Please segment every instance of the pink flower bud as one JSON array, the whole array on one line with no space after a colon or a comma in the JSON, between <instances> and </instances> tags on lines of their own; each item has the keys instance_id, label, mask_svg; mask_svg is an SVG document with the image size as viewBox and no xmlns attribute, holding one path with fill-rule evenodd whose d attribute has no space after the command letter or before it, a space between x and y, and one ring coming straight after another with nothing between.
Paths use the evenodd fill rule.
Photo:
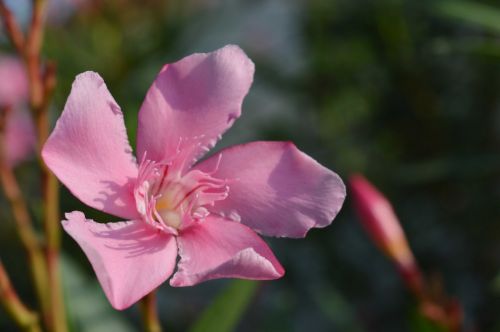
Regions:
<instances>
[{"instance_id":1,"label":"pink flower bud","mask_svg":"<svg viewBox=\"0 0 500 332\"><path fill-rule=\"evenodd\" d=\"M399 221L390 203L364 176L358 174L351 176L349 183L352 197L355 209L365 229L379 248L394 262L404 280L414 293L420 294L422 287L422 281L420 272Z\"/></svg>"}]
</instances>

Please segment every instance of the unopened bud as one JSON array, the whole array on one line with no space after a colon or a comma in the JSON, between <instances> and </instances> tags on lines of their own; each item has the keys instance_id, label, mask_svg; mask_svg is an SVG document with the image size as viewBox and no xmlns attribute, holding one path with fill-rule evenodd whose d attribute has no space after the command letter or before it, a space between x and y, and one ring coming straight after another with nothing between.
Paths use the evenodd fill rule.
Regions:
<instances>
[{"instance_id":1,"label":"unopened bud","mask_svg":"<svg viewBox=\"0 0 500 332\"><path fill-rule=\"evenodd\" d=\"M394 262L406 283L414 293L420 296L422 292L422 281L420 272L399 221L390 203L366 178L361 175L352 175L349 182L352 197L355 209L358 214L363 226L379 248Z\"/></svg>"}]
</instances>

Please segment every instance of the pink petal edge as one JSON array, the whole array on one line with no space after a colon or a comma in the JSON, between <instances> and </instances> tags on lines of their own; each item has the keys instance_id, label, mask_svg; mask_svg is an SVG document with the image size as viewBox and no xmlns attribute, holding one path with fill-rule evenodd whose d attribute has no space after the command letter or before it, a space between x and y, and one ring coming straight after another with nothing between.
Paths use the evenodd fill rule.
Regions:
<instances>
[{"instance_id":1,"label":"pink petal edge","mask_svg":"<svg viewBox=\"0 0 500 332\"><path fill-rule=\"evenodd\" d=\"M207 280L219 278L237 278L259 280L268 280L280 278L284 275L284 269L265 242L254 232L244 225L214 216L209 216L204 221L185 230L178 238L179 254L181 258L178 264L178 269L170 281L171 285L176 287L191 286Z\"/></svg>"},{"instance_id":2,"label":"pink petal edge","mask_svg":"<svg viewBox=\"0 0 500 332\"><path fill-rule=\"evenodd\" d=\"M346 195L345 185L337 174L326 168L298 149L292 142L264 142L260 141L239 145L225 149L194 167L203 171L213 170L220 160L217 171L211 176L217 178L229 180L229 197L222 201L217 201L211 211L224 216L239 215L242 223L264 235L295 238L304 237L312 227L321 228L329 225L341 209Z\"/></svg>"},{"instance_id":3,"label":"pink petal edge","mask_svg":"<svg viewBox=\"0 0 500 332\"><path fill-rule=\"evenodd\" d=\"M184 169L192 165L194 161L211 148L225 131L230 128L235 119L240 116L243 100L248 92L253 80L254 64L238 46L228 45L214 52L208 53L199 53L188 56L175 63L164 66L147 93L139 114L139 122L137 132L137 155L140 160L146 152L148 159L159 161L177 154L178 149L185 150L181 156Z\"/></svg>"},{"instance_id":4,"label":"pink petal edge","mask_svg":"<svg viewBox=\"0 0 500 332\"><path fill-rule=\"evenodd\" d=\"M63 112L58 121L55 128L43 148L42 157L49 168L68 189L85 204L102 211L126 219L136 219L138 215L133 194L134 183L138 172L135 159L128 141L122 113L120 109L109 92L103 80L96 72L86 72L77 76L74 82Z\"/></svg>"},{"instance_id":5,"label":"pink petal edge","mask_svg":"<svg viewBox=\"0 0 500 332\"><path fill-rule=\"evenodd\" d=\"M106 295L112 306L118 310L126 309L163 283L173 272L175 265L177 253L176 241L174 237L165 233L159 233L143 222L136 220L103 224L97 223L92 220L87 220L82 212L75 211L66 214L66 220L61 221L65 230L80 246L89 260Z\"/></svg>"}]
</instances>

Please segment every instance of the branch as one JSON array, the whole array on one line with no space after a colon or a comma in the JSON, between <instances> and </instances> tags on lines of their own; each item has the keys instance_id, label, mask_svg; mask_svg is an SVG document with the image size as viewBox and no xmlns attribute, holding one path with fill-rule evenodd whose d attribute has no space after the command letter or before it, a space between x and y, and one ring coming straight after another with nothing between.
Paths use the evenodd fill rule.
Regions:
<instances>
[{"instance_id":1,"label":"branch","mask_svg":"<svg viewBox=\"0 0 500 332\"><path fill-rule=\"evenodd\" d=\"M27 332L42 332L39 323L38 316L24 305L19 298L11 283L3 264L0 259L0 302L8 314L18 325L22 329Z\"/></svg>"},{"instance_id":2,"label":"branch","mask_svg":"<svg viewBox=\"0 0 500 332\"><path fill-rule=\"evenodd\" d=\"M0 16L2 17L5 29L10 40L20 54L24 53L24 47L25 43L24 36L22 30L16 20L15 17L5 4L3 0L0 0Z\"/></svg>"}]
</instances>

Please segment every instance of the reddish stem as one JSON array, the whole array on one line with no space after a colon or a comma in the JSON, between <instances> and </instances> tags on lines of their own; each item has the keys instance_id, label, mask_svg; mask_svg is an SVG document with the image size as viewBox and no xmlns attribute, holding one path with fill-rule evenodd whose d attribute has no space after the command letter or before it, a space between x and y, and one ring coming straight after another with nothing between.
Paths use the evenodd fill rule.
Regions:
<instances>
[{"instance_id":1,"label":"reddish stem","mask_svg":"<svg viewBox=\"0 0 500 332\"><path fill-rule=\"evenodd\" d=\"M37 315L26 307L21 301L11 283L6 271L0 259L0 302L6 311L19 327L28 332L41 332Z\"/></svg>"},{"instance_id":2,"label":"reddish stem","mask_svg":"<svg viewBox=\"0 0 500 332\"><path fill-rule=\"evenodd\" d=\"M49 305L44 310L48 318L47 323L49 331L62 332L67 331L65 308L63 303L59 269L60 233L59 216L59 198L58 183L55 177L46 166L41 158L40 152L49 134L48 109L55 85L55 66L49 62L42 71L40 52L43 40L46 0L32 0L33 8L31 22L25 39L14 17L5 5L4 1L0 0L0 15L3 16L7 32L19 54L25 61L30 88L30 103L37 130L38 142L38 158L42 172L41 176L44 213L44 226L47 243L46 257L48 268L48 282L43 285L48 292Z\"/></svg>"},{"instance_id":3,"label":"reddish stem","mask_svg":"<svg viewBox=\"0 0 500 332\"><path fill-rule=\"evenodd\" d=\"M23 53L24 47L25 42L23 33L14 16L5 4L4 1L0 1L0 16L3 18L5 29L10 40L19 53Z\"/></svg>"}]
</instances>

